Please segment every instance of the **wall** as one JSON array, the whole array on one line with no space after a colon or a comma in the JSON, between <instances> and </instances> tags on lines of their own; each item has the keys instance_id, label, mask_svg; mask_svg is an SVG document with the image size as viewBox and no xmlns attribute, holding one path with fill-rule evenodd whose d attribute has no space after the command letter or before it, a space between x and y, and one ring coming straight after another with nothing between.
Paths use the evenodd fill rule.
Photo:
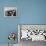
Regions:
<instances>
[{"instance_id":1,"label":"wall","mask_svg":"<svg viewBox=\"0 0 46 46\"><path fill-rule=\"evenodd\" d=\"M11 6L19 8L17 7L17 5L18 7L17 2L16 0L0 0L0 44L7 44L9 42L8 38L8 34L11 32L16 32L16 36L18 34L17 31L18 33L17 29L17 25L19 22L19 15L18 15L15 17L5 17L4 14L4 7L9 7L9 6L13 7ZM15 42L17 43L18 41L17 42L18 37ZM18 9L18 11L19 11L19 10ZM18 14L19 14L19 13L18 12Z\"/></svg>"},{"instance_id":2,"label":"wall","mask_svg":"<svg viewBox=\"0 0 46 46\"><path fill-rule=\"evenodd\" d=\"M11 32L18 32L17 29L17 24L46 24L46 0L0 0L0 44L3 43L8 43L8 41L7 37L9 33L9 32L13 31ZM5 17L4 14L4 10L3 12L5 6L6 7L7 6L13 6L17 7L18 11L18 15L15 17ZM17 40L16 41L17 43Z\"/></svg>"},{"instance_id":3,"label":"wall","mask_svg":"<svg viewBox=\"0 0 46 46\"><path fill-rule=\"evenodd\" d=\"M24 0L26 1L23 0L21 6L22 10L21 15L21 20L20 18L21 22L19 23L24 24L46 24L46 20L45 22L46 18L46 0Z\"/></svg>"}]
</instances>

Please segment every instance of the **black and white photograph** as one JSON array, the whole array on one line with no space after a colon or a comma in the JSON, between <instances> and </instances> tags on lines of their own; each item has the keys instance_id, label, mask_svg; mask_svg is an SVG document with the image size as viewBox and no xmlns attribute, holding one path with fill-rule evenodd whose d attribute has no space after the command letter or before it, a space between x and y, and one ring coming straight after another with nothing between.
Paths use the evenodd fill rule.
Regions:
<instances>
[{"instance_id":1,"label":"black and white photograph","mask_svg":"<svg viewBox=\"0 0 46 46\"><path fill-rule=\"evenodd\" d=\"M20 38L21 40L25 40L38 41L46 41L46 25L20 25ZM19 32L18 31L18 33L19 33Z\"/></svg>"},{"instance_id":2,"label":"black and white photograph","mask_svg":"<svg viewBox=\"0 0 46 46\"><path fill-rule=\"evenodd\" d=\"M4 16L16 16L17 10L17 8L15 7L5 7L4 10Z\"/></svg>"},{"instance_id":3,"label":"black and white photograph","mask_svg":"<svg viewBox=\"0 0 46 46\"><path fill-rule=\"evenodd\" d=\"M25 24L19 24L18 27L18 41L21 43L18 45L23 46L41 46L45 43L46 44L46 25L37 25ZM45 45L45 46L46 46L46 45Z\"/></svg>"}]
</instances>

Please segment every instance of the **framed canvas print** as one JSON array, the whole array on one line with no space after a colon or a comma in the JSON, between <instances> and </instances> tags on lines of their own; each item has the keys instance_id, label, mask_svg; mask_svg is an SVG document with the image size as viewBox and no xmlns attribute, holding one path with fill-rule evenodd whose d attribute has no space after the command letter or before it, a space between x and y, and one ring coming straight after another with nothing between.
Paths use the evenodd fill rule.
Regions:
<instances>
[{"instance_id":1,"label":"framed canvas print","mask_svg":"<svg viewBox=\"0 0 46 46\"><path fill-rule=\"evenodd\" d=\"M38 41L46 41L46 25L33 25L29 24L31 25L23 24L22 25L18 25L18 33L20 33L19 38L21 42L21 40L25 40Z\"/></svg>"},{"instance_id":2,"label":"framed canvas print","mask_svg":"<svg viewBox=\"0 0 46 46\"><path fill-rule=\"evenodd\" d=\"M4 16L16 16L17 14L16 15L17 11L17 8L15 7L4 7Z\"/></svg>"}]
</instances>

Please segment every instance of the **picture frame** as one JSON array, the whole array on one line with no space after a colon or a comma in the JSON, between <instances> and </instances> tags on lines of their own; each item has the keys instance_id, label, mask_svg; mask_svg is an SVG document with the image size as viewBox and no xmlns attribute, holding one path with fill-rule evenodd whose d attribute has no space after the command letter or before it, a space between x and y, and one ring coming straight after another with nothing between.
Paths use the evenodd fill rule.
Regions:
<instances>
[{"instance_id":1,"label":"picture frame","mask_svg":"<svg viewBox=\"0 0 46 46\"><path fill-rule=\"evenodd\" d=\"M18 25L18 37L19 39L18 40L20 42L21 40L31 40L31 41L46 41L46 25L45 24L20 24ZM27 37L25 38L26 35ZM28 33L27 30L28 30ZM26 31L26 32L25 31ZM27 33L26 33L27 32ZM23 35L24 34L24 35Z\"/></svg>"},{"instance_id":2,"label":"picture frame","mask_svg":"<svg viewBox=\"0 0 46 46\"><path fill-rule=\"evenodd\" d=\"M15 7L4 7L4 16L17 16L17 8Z\"/></svg>"}]
</instances>

